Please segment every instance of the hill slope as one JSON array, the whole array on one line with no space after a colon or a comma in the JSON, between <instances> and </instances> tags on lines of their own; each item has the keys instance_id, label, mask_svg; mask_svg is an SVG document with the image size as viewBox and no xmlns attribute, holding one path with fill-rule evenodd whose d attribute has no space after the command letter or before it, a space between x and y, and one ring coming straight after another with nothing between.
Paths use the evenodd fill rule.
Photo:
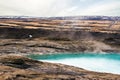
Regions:
<instances>
[{"instance_id":1,"label":"hill slope","mask_svg":"<svg viewBox=\"0 0 120 80\"><path fill-rule=\"evenodd\" d=\"M0 56L0 80L119 80L120 78L120 76L118 75L108 74L104 73L100 73L89 71L82 69L70 66L60 64L56 64L41 62L26 58L21 56L9 55L7 56Z\"/></svg>"}]
</instances>

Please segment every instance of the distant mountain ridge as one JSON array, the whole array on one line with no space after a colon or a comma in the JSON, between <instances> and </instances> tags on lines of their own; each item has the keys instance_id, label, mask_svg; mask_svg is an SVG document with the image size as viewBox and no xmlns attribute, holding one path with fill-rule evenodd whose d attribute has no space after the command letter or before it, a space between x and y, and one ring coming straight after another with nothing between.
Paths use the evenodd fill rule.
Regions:
<instances>
[{"instance_id":1,"label":"distant mountain ridge","mask_svg":"<svg viewBox=\"0 0 120 80\"><path fill-rule=\"evenodd\" d=\"M19 19L24 18L33 18L41 19L45 19L49 20L47 19L52 20L52 19L56 20L54 19L61 20L120 20L120 16L72 16L58 17L40 17L26 16L0 16L0 19L4 18L2 19L7 18L11 18L9 19L13 18L11 19L18 18L16 19L21 18Z\"/></svg>"}]
</instances>

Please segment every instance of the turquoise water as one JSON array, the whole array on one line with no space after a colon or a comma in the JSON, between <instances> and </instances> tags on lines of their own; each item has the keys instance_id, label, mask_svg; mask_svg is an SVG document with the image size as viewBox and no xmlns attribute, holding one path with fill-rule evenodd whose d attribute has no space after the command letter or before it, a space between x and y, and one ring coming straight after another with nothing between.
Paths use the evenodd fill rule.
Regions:
<instances>
[{"instance_id":1,"label":"turquoise water","mask_svg":"<svg viewBox=\"0 0 120 80\"><path fill-rule=\"evenodd\" d=\"M78 67L93 71L101 72L112 73L116 74L120 74L120 54L113 53L107 54L100 54L90 53L86 53L82 54L84 53L79 53L69 54L65 53L67 54L62 53L64 54L60 54L44 55L29 55L30 58L46 62L56 63L60 63L69 65Z\"/></svg>"}]
</instances>

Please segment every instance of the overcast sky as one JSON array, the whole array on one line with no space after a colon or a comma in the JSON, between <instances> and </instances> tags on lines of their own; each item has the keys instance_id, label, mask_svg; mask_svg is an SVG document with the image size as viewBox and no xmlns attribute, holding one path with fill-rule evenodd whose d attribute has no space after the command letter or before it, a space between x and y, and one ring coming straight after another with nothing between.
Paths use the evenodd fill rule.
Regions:
<instances>
[{"instance_id":1,"label":"overcast sky","mask_svg":"<svg viewBox=\"0 0 120 80\"><path fill-rule=\"evenodd\" d=\"M120 0L0 0L0 16L7 16L5 15L12 16L42 16L40 17L47 16L69 16L86 15L97 15L114 16L120 16Z\"/></svg>"}]
</instances>

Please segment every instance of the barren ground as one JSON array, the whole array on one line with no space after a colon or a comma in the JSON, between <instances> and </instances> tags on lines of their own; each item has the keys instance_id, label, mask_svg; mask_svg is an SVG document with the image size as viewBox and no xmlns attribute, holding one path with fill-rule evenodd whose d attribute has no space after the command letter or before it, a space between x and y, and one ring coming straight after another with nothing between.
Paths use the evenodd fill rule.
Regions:
<instances>
[{"instance_id":1,"label":"barren ground","mask_svg":"<svg viewBox=\"0 0 120 80\"><path fill-rule=\"evenodd\" d=\"M21 56L13 56L14 54L19 55L40 54L56 53L61 52L100 52L98 53L105 52L113 52L120 53L120 21L100 20L62 20L56 19L50 20L33 18L29 18L23 19L25 18L21 19L0 19L0 56L1 54L0 61L0 80L120 80L120 76L111 74L93 72L82 69L64 65L60 64L53 64L35 61ZM10 57L9 55L13 54Z\"/></svg>"}]
</instances>

